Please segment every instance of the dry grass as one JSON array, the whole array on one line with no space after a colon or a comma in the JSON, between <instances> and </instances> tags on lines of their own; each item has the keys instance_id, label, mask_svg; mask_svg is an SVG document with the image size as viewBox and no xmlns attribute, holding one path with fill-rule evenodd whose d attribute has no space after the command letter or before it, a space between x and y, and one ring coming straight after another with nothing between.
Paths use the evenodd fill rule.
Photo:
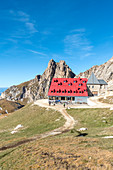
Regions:
<instances>
[{"instance_id":1,"label":"dry grass","mask_svg":"<svg viewBox=\"0 0 113 170\"><path fill-rule=\"evenodd\" d=\"M113 153L109 151L101 149L98 145L99 142L98 139L92 139L86 138L80 137L82 138L68 137L53 137L49 138L27 144L12 150L10 150L7 152L3 152L0 156L0 160L1 168L10 170L15 169L27 169L25 170L34 169L52 169L50 170L56 169L60 169L62 170L67 169L71 170L72 169L81 169L79 170L92 169L113 169Z\"/></svg>"},{"instance_id":2,"label":"dry grass","mask_svg":"<svg viewBox=\"0 0 113 170\"><path fill-rule=\"evenodd\" d=\"M64 134L58 135L60 136L49 137L45 139L41 139L37 141L33 141L31 142L15 148L6 150L7 151L0 152L0 164L1 170L7 169L10 170L17 169L24 170L45 169L49 170L58 169L64 170L65 169L70 170L74 169L85 170L95 169L94 170L100 169L104 170L113 170L113 139L103 139L102 137L106 135L113 135L113 112L108 109L71 109L67 110L69 114L75 118L75 120L78 120L78 124L76 125L75 130L81 127L87 127L88 129L86 132L88 136L82 137L77 137L77 132L73 130ZM43 124L47 123L47 119L44 120L43 114L48 116L46 117L50 117L50 114L54 115L55 113L48 113L48 111L41 107L40 113L42 116L42 120L40 116L40 118L43 122ZM41 126L42 127L38 129L41 134L45 127ZM34 132L34 130L30 131L30 127L25 134ZM28 115L29 114L26 107L22 109L25 113L26 110ZM33 111L30 107L30 112L35 112L36 108L33 108ZM20 133L20 137L22 137L22 133ZM104 119L107 122L103 122ZM33 123L36 125L36 122ZM20 115L22 116L22 112ZM25 122L25 120L22 121ZM38 113L37 116L38 118Z\"/></svg>"},{"instance_id":3,"label":"dry grass","mask_svg":"<svg viewBox=\"0 0 113 170\"><path fill-rule=\"evenodd\" d=\"M1 99L0 102L0 107L4 110L0 110L0 113L4 114L6 109L8 112L9 113L13 112L18 109L22 107L23 106L19 103L11 101L9 101L5 99Z\"/></svg>"}]
</instances>

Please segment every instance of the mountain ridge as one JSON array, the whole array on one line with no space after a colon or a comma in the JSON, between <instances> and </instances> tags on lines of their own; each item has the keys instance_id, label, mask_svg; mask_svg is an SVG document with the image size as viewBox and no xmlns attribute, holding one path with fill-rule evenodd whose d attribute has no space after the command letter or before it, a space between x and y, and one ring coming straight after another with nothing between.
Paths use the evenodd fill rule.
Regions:
<instances>
[{"instance_id":1,"label":"mountain ridge","mask_svg":"<svg viewBox=\"0 0 113 170\"><path fill-rule=\"evenodd\" d=\"M52 78L74 78L76 75L66 63L64 60L60 60L59 62L55 62L52 58L48 63L48 67L47 67L42 75L36 75L34 79L21 83L22 84L12 86L6 90L6 91L1 94L1 97L6 99L8 100L17 101L19 100L23 101L24 99L28 99L25 101L30 102L34 101L38 99L47 98L48 91L51 83ZM84 72L82 72L76 76L78 77L84 77L89 78L89 77L93 71L95 75L98 79L104 79L108 84L109 89L113 90L113 56L112 58L103 64L99 65L92 66L92 67Z\"/></svg>"},{"instance_id":2,"label":"mountain ridge","mask_svg":"<svg viewBox=\"0 0 113 170\"><path fill-rule=\"evenodd\" d=\"M113 57L106 62L104 64L92 66L91 68L85 71L78 74L78 76L83 77L83 76L87 78L89 78L89 77L93 71L95 75L98 79L103 79L107 82L111 81L112 79L113 81Z\"/></svg>"},{"instance_id":3,"label":"mountain ridge","mask_svg":"<svg viewBox=\"0 0 113 170\"><path fill-rule=\"evenodd\" d=\"M48 66L42 75L36 75L35 78L29 81L21 83L22 84L12 86L6 90L6 91L1 94L1 97L6 99L15 101L19 100L28 99L28 102L31 102L35 100L43 98L47 98L48 91L51 83L51 81L53 77L58 78L74 78L75 76L75 75L66 63L65 61L61 60L59 61L61 62L56 62L52 59L51 59L48 64Z\"/></svg>"}]
</instances>

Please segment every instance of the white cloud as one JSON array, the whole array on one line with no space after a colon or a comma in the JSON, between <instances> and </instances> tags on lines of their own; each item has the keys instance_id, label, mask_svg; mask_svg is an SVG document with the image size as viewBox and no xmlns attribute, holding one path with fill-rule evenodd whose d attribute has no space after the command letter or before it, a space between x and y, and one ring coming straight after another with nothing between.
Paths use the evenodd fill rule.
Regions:
<instances>
[{"instance_id":1,"label":"white cloud","mask_svg":"<svg viewBox=\"0 0 113 170\"><path fill-rule=\"evenodd\" d=\"M69 32L71 33L65 37L64 41L65 49L65 53L71 55L77 55L87 57L91 54L92 54L93 45L92 47L91 43L87 37L85 31L85 29L76 29Z\"/></svg>"},{"instance_id":2,"label":"white cloud","mask_svg":"<svg viewBox=\"0 0 113 170\"><path fill-rule=\"evenodd\" d=\"M94 56L96 54L94 53L86 52L88 53L84 53L84 54L80 56L80 59L82 59L86 58L90 56Z\"/></svg>"},{"instance_id":3,"label":"white cloud","mask_svg":"<svg viewBox=\"0 0 113 170\"><path fill-rule=\"evenodd\" d=\"M17 12L19 16L29 18L29 15L22 11L19 11Z\"/></svg>"},{"instance_id":4,"label":"white cloud","mask_svg":"<svg viewBox=\"0 0 113 170\"><path fill-rule=\"evenodd\" d=\"M12 19L16 21L24 23L24 24L27 29L27 32L28 30L30 34L34 34L34 33L38 32L38 31L34 23L35 23L30 17L28 14L22 11L16 11L10 10L9 13L14 17ZM25 29L24 27L23 29Z\"/></svg>"},{"instance_id":5,"label":"white cloud","mask_svg":"<svg viewBox=\"0 0 113 170\"><path fill-rule=\"evenodd\" d=\"M81 29L75 29L70 31L71 33L76 32L85 32L85 29L83 28L79 28Z\"/></svg>"},{"instance_id":6,"label":"white cloud","mask_svg":"<svg viewBox=\"0 0 113 170\"><path fill-rule=\"evenodd\" d=\"M17 42L18 41L12 38L10 38L6 39L6 40L16 44Z\"/></svg>"},{"instance_id":7,"label":"white cloud","mask_svg":"<svg viewBox=\"0 0 113 170\"><path fill-rule=\"evenodd\" d=\"M84 49L82 50L87 51L91 51L93 48L93 46L87 46L82 48Z\"/></svg>"},{"instance_id":8,"label":"white cloud","mask_svg":"<svg viewBox=\"0 0 113 170\"><path fill-rule=\"evenodd\" d=\"M41 55L46 56L46 54L44 54L44 53L32 50L29 50L30 52Z\"/></svg>"},{"instance_id":9,"label":"white cloud","mask_svg":"<svg viewBox=\"0 0 113 170\"><path fill-rule=\"evenodd\" d=\"M45 35L50 35L51 33L52 32L46 30L41 32L41 33Z\"/></svg>"},{"instance_id":10,"label":"white cloud","mask_svg":"<svg viewBox=\"0 0 113 170\"><path fill-rule=\"evenodd\" d=\"M39 31L35 28L35 27L33 23L27 22L25 23L27 28L30 32L30 33L34 33Z\"/></svg>"}]
</instances>

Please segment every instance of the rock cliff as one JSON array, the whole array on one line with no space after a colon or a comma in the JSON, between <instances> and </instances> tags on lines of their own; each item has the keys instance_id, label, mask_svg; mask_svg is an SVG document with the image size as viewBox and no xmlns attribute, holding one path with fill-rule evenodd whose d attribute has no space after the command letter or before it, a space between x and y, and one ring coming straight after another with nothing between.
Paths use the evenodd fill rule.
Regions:
<instances>
[{"instance_id":1,"label":"rock cliff","mask_svg":"<svg viewBox=\"0 0 113 170\"><path fill-rule=\"evenodd\" d=\"M51 81L53 77L58 78L71 78L75 77L75 75L66 63L62 60L58 63L57 63L52 59L51 59L48 64L48 66L47 68L42 75L38 75L33 79L27 82L25 82L16 86L12 86L6 90L6 91L1 94L1 97L9 100L16 101L20 100L23 101L25 99L27 99L29 103L35 100L43 98L47 98L48 91L51 83Z\"/></svg>"},{"instance_id":2,"label":"rock cliff","mask_svg":"<svg viewBox=\"0 0 113 170\"><path fill-rule=\"evenodd\" d=\"M97 65L92 67L88 70L79 74L78 76L83 77L89 78L89 77L93 71L94 73L95 74L97 78L102 79L103 79L108 82L113 80L113 57L105 63L99 66Z\"/></svg>"}]
</instances>

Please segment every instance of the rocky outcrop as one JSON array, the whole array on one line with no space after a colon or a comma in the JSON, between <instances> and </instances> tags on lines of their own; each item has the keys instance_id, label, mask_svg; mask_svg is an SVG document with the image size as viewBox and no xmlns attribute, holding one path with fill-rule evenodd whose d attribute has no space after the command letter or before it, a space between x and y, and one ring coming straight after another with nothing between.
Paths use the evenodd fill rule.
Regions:
<instances>
[{"instance_id":1,"label":"rocky outcrop","mask_svg":"<svg viewBox=\"0 0 113 170\"><path fill-rule=\"evenodd\" d=\"M108 82L112 80L113 80L113 57L105 63L99 66L97 65L92 67L88 70L79 74L78 76L83 77L89 78L89 77L93 71L95 75L98 79L103 79Z\"/></svg>"},{"instance_id":2,"label":"rocky outcrop","mask_svg":"<svg viewBox=\"0 0 113 170\"><path fill-rule=\"evenodd\" d=\"M48 91L51 83L51 81L53 77L58 78L71 78L75 77L75 75L66 63L62 60L58 63L57 63L52 59L51 59L48 64L48 66L47 68L42 75L38 75L33 79L27 82L22 83L22 84L16 86L12 86L9 88L4 92L1 95L2 98L7 98L5 99L16 101L26 99L30 102L35 100L43 98L47 98Z\"/></svg>"}]
</instances>

